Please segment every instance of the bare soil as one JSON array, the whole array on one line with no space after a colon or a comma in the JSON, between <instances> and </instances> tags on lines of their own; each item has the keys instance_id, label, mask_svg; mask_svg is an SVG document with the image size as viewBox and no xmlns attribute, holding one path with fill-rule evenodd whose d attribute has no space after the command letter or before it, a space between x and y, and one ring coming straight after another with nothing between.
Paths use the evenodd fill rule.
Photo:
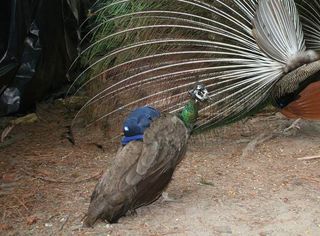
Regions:
<instances>
[{"instance_id":1,"label":"bare soil","mask_svg":"<svg viewBox=\"0 0 320 236\"><path fill-rule=\"evenodd\" d=\"M91 193L100 175L111 164L115 149L101 142L90 142L90 137L83 137L73 146L65 137L66 127L70 122L71 114L60 107L49 105L45 111L39 112L39 120L35 123L18 125L11 132L4 143L0 143L0 235L159 235L258 235L262 236L277 235L320 235L320 158L307 161L297 159L302 157L320 155L320 124L315 122L299 122L300 130L292 130L288 132L281 132L293 122L273 112L264 112L233 125L193 137L190 141L189 150L186 157L175 173L174 178L166 191L174 201L164 202L162 197L152 205L138 209L136 214L122 218L118 224L111 225L104 222L97 223L95 227L90 229L82 228L82 221L88 206ZM2 120L2 126L8 121Z\"/></svg>"}]
</instances>

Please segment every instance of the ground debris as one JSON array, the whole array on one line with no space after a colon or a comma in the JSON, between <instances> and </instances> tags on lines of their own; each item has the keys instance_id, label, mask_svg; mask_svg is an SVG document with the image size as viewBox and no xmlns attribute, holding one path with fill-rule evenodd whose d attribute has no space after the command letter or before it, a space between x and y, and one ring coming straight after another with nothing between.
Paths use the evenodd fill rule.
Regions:
<instances>
[{"instance_id":1,"label":"ground debris","mask_svg":"<svg viewBox=\"0 0 320 236\"><path fill-rule=\"evenodd\" d=\"M29 216L26 221L27 223L27 225L32 225L37 223L39 219L37 216Z\"/></svg>"},{"instance_id":2,"label":"ground debris","mask_svg":"<svg viewBox=\"0 0 320 236\"><path fill-rule=\"evenodd\" d=\"M308 156L300 158L297 159L299 160L313 160L320 159L320 155L316 156Z\"/></svg>"},{"instance_id":3,"label":"ground debris","mask_svg":"<svg viewBox=\"0 0 320 236\"><path fill-rule=\"evenodd\" d=\"M36 114L34 113L21 117L11 120L7 126L8 127L5 127L1 134L0 140L0 144L3 144L4 146L5 142L6 138L7 138L13 129L14 128L18 125L23 124L29 124L34 123L38 121L38 118Z\"/></svg>"},{"instance_id":4,"label":"ground debris","mask_svg":"<svg viewBox=\"0 0 320 236\"><path fill-rule=\"evenodd\" d=\"M62 231L64 227L68 221L70 216L68 215L64 217L59 221L62 223L60 227L59 231Z\"/></svg>"},{"instance_id":5,"label":"ground debris","mask_svg":"<svg viewBox=\"0 0 320 236\"><path fill-rule=\"evenodd\" d=\"M5 183L11 183L16 181L17 179L16 173L6 173L2 175L2 181Z\"/></svg>"},{"instance_id":6,"label":"ground debris","mask_svg":"<svg viewBox=\"0 0 320 236\"><path fill-rule=\"evenodd\" d=\"M211 186L214 187L215 186L213 182L207 181L206 179L202 178L201 179L199 183L199 185L207 186Z\"/></svg>"},{"instance_id":7,"label":"ground debris","mask_svg":"<svg viewBox=\"0 0 320 236\"><path fill-rule=\"evenodd\" d=\"M78 184L90 181L99 179L102 175L103 173L102 171L89 177L78 180L71 181L63 180L59 180L47 177L41 176L42 175L37 175L34 173L32 173L23 169L21 169L22 172L28 176L31 177L44 181L52 183L70 184Z\"/></svg>"},{"instance_id":8,"label":"ground debris","mask_svg":"<svg viewBox=\"0 0 320 236\"><path fill-rule=\"evenodd\" d=\"M13 228L13 226L12 225L4 224L0 224L0 233L2 231L6 231L14 229Z\"/></svg>"},{"instance_id":9,"label":"ground debris","mask_svg":"<svg viewBox=\"0 0 320 236\"><path fill-rule=\"evenodd\" d=\"M278 134L274 133L263 133L259 135L247 144L247 145L242 151L241 159L245 158L249 155L253 153L257 146L260 145L265 142L278 136Z\"/></svg>"}]
</instances>

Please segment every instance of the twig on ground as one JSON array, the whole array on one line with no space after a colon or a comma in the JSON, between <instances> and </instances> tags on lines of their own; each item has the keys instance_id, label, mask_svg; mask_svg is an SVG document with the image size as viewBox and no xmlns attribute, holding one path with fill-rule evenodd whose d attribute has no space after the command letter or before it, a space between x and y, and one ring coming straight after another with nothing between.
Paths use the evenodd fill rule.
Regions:
<instances>
[{"instance_id":1,"label":"twig on ground","mask_svg":"<svg viewBox=\"0 0 320 236\"><path fill-rule=\"evenodd\" d=\"M80 221L82 222L87 216L88 215L85 211L84 213L84 216L82 217Z\"/></svg>"},{"instance_id":2,"label":"twig on ground","mask_svg":"<svg viewBox=\"0 0 320 236\"><path fill-rule=\"evenodd\" d=\"M199 183L199 185L206 186L210 186L214 187L215 186L214 183L208 181L203 178L202 177Z\"/></svg>"},{"instance_id":3,"label":"twig on ground","mask_svg":"<svg viewBox=\"0 0 320 236\"><path fill-rule=\"evenodd\" d=\"M178 234L184 234L187 233L185 232L189 230L176 230L177 231L172 231L163 233L160 235L172 235L175 234L173 235Z\"/></svg>"},{"instance_id":4,"label":"twig on ground","mask_svg":"<svg viewBox=\"0 0 320 236\"><path fill-rule=\"evenodd\" d=\"M54 218L60 215L61 214L57 213L55 214L50 216L47 220L47 222L48 222Z\"/></svg>"},{"instance_id":5,"label":"twig on ground","mask_svg":"<svg viewBox=\"0 0 320 236\"><path fill-rule=\"evenodd\" d=\"M73 154L75 152L73 151L72 151L67 154L61 157L62 160L67 158Z\"/></svg>"},{"instance_id":6,"label":"twig on ground","mask_svg":"<svg viewBox=\"0 0 320 236\"><path fill-rule=\"evenodd\" d=\"M12 192L6 191L7 192L1 191L0 192L0 197L4 196L11 195Z\"/></svg>"},{"instance_id":7,"label":"twig on ground","mask_svg":"<svg viewBox=\"0 0 320 236\"><path fill-rule=\"evenodd\" d=\"M59 231L62 231L64 227L68 221L69 219L69 215L67 215L60 228Z\"/></svg>"},{"instance_id":8,"label":"twig on ground","mask_svg":"<svg viewBox=\"0 0 320 236\"><path fill-rule=\"evenodd\" d=\"M177 200L168 196L170 195L166 192L163 192L162 195L162 199L163 197L162 202L177 202Z\"/></svg>"},{"instance_id":9,"label":"twig on ground","mask_svg":"<svg viewBox=\"0 0 320 236\"><path fill-rule=\"evenodd\" d=\"M18 214L22 219L23 217L23 215L22 214L17 207L13 207L13 208Z\"/></svg>"},{"instance_id":10,"label":"twig on ground","mask_svg":"<svg viewBox=\"0 0 320 236\"><path fill-rule=\"evenodd\" d=\"M319 182L320 184L320 180L312 176L308 176L300 178L306 180L309 182L313 182L318 184Z\"/></svg>"},{"instance_id":11,"label":"twig on ground","mask_svg":"<svg viewBox=\"0 0 320 236\"><path fill-rule=\"evenodd\" d=\"M278 134L277 133L265 134L267 133L262 133L254 139L248 143L248 145L243 149L242 153L241 158L245 158L246 157L251 153L253 153L257 146L260 145L265 142L278 136Z\"/></svg>"},{"instance_id":12,"label":"twig on ground","mask_svg":"<svg viewBox=\"0 0 320 236\"><path fill-rule=\"evenodd\" d=\"M8 126L2 131L1 135L1 139L0 142L3 143L8 135L9 135L12 130L15 126L16 125L12 125L12 124Z\"/></svg>"},{"instance_id":13,"label":"twig on ground","mask_svg":"<svg viewBox=\"0 0 320 236\"><path fill-rule=\"evenodd\" d=\"M102 171L99 173L90 177L79 180L72 181L58 180L47 177L37 175L33 173L31 173L23 169L21 169L22 172L28 176L44 181L54 183L74 184L77 184L90 181L94 179L97 179L101 177L103 172Z\"/></svg>"},{"instance_id":14,"label":"twig on ground","mask_svg":"<svg viewBox=\"0 0 320 236\"><path fill-rule=\"evenodd\" d=\"M27 206L26 207L25 203L22 202L18 197L14 196L13 197L27 210L25 211L29 212L29 210Z\"/></svg>"},{"instance_id":15,"label":"twig on ground","mask_svg":"<svg viewBox=\"0 0 320 236\"><path fill-rule=\"evenodd\" d=\"M284 133L289 131L290 130L295 129L293 128L300 129L300 126L299 128L298 124L301 120L301 118L300 118L296 120L290 125L290 126L283 130L285 131L283 131Z\"/></svg>"},{"instance_id":16,"label":"twig on ground","mask_svg":"<svg viewBox=\"0 0 320 236\"><path fill-rule=\"evenodd\" d=\"M300 160L313 160L320 159L320 155L318 156L310 156L299 158L297 159Z\"/></svg>"},{"instance_id":17,"label":"twig on ground","mask_svg":"<svg viewBox=\"0 0 320 236\"><path fill-rule=\"evenodd\" d=\"M6 218L7 209L4 209L2 217L2 221L3 223Z\"/></svg>"}]
</instances>

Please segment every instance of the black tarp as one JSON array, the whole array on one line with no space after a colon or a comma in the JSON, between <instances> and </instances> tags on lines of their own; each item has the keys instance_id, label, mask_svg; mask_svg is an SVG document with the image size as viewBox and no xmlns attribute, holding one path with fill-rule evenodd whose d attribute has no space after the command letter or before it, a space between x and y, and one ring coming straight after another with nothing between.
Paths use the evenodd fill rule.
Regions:
<instances>
[{"instance_id":1,"label":"black tarp","mask_svg":"<svg viewBox=\"0 0 320 236\"><path fill-rule=\"evenodd\" d=\"M0 0L0 112L0 116L6 114L13 112L18 105L20 112L30 108L37 101L45 97L48 93L57 89L67 82L66 73L71 63L77 54L77 46L80 35L78 28L80 22L85 18L87 10L92 1L88 0ZM18 104L4 104L8 100L18 102ZM1 99L5 94L11 98ZM15 99L18 95L21 99Z\"/></svg>"}]
</instances>

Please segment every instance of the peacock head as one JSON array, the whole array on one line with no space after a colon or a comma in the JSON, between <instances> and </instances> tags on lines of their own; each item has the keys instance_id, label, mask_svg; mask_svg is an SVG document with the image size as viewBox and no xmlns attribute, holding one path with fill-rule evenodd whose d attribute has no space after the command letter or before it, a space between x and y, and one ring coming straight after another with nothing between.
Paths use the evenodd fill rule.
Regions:
<instances>
[{"instance_id":1,"label":"peacock head","mask_svg":"<svg viewBox=\"0 0 320 236\"><path fill-rule=\"evenodd\" d=\"M204 102L210 99L208 90L207 89L204 84L197 82L194 86L192 90L189 91L189 93L194 100L198 102Z\"/></svg>"}]
</instances>

